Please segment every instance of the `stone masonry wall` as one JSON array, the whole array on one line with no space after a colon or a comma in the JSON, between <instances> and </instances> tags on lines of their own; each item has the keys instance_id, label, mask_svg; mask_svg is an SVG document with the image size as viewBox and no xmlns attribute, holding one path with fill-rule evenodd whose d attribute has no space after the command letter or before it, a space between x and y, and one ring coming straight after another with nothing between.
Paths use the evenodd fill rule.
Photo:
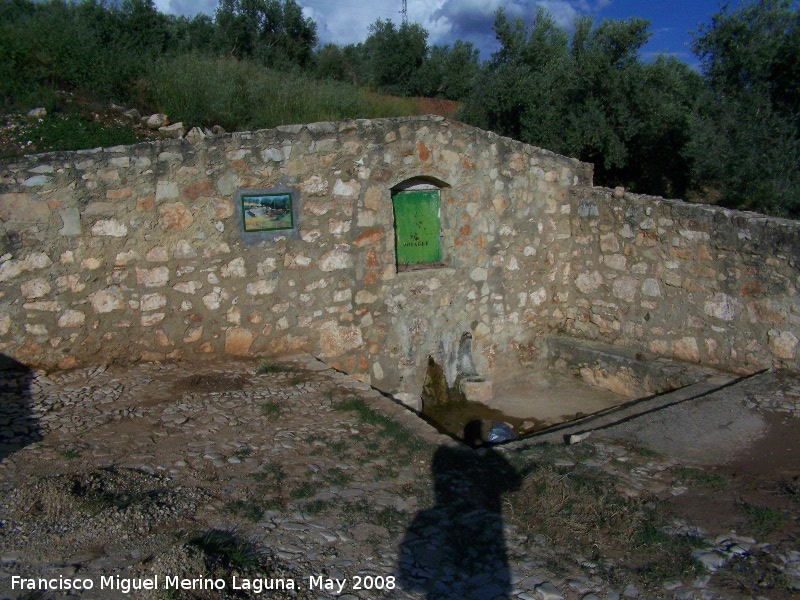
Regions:
<instances>
[{"instance_id":1,"label":"stone masonry wall","mask_svg":"<svg viewBox=\"0 0 800 600\"><path fill-rule=\"evenodd\" d=\"M557 238L570 237L568 192L574 185L591 185L591 166L437 117L301 125L211 138L192 144L185 140L28 157L1 166L0 211L5 237L0 276L0 350L24 362L65 368L96 361L189 359L225 355L282 355L304 350L385 391L419 392L428 356L435 355L453 378L459 342L464 333L472 333L475 364L483 374L492 371L497 354L529 340L525 312L545 300L532 278L544 269L553 269L545 247ZM419 175L443 182L441 214L445 268L396 272L391 187ZM299 190L299 238L243 245L231 202L237 189L292 185Z\"/></svg>"},{"instance_id":2,"label":"stone masonry wall","mask_svg":"<svg viewBox=\"0 0 800 600\"><path fill-rule=\"evenodd\" d=\"M453 380L462 335L472 334L472 357L479 374L496 378L541 360L553 333L592 338L688 360L747 370L775 365L796 367L800 316L797 305L799 225L745 214L592 188L592 166L435 116L302 125L190 141L174 140L132 146L33 156L0 164L0 213L3 234L0 252L0 351L28 364L62 367L113 360L189 360L227 355L279 356L304 350L384 391L419 393L429 356L434 356ZM398 272L396 267L391 188L415 176L441 183L443 268ZM299 237L244 245L233 210L236 189L290 186L299 190Z\"/></svg>"},{"instance_id":3,"label":"stone masonry wall","mask_svg":"<svg viewBox=\"0 0 800 600\"><path fill-rule=\"evenodd\" d=\"M565 312L564 329L568 335L593 339L734 371L749 372L773 366L798 369L798 338L800 334L800 223L709 206L624 193L621 189L574 190L571 202L571 243L568 254L560 255L565 280L571 281L574 300Z\"/></svg>"}]
</instances>

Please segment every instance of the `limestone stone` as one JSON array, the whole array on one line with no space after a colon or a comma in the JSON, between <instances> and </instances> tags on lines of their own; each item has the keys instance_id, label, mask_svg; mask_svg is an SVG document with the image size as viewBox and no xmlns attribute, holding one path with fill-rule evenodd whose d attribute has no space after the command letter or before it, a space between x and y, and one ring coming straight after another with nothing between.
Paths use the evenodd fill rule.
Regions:
<instances>
[{"instance_id":1,"label":"limestone stone","mask_svg":"<svg viewBox=\"0 0 800 600\"><path fill-rule=\"evenodd\" d=\"M340 246L323 254L319 261L319 268L324 272L329 272L337 270L347 269L353 266L354 262L353 258L348 252L346 246Z\"/></svg>"},{"instance_id":2,"label":"limestone stone","mask_svg":"<svg viewBox=\"0 0 800 600\"><path fill-rule=\"evenodd\" d=\"M164 201L178 198L180 194L178 183L174 181L161 180L157 182L156 187L155 201L158 203Z\"/></svg>"},{"instance_id":3,"label":"limestone stone","mask_svg":"<svg viewBox=\"0 0 800 600\"><path fill-rule=\"evenodd\" d=\"M334 184L333 191L333 196L347 197L351 198L357 196L361 188L361 184L357 181L352 179L346 182L345 182L338 178Z\"/></svg>"},{"instance_id":4,"label":"limestone stone","mask_svg":"<svg viewBox=\"0 0 800 600\"><path fill-rule=\"evenodd\" d=\"M698 344L696 338L692 337L683 337L672 342L672 351L673 355L682 360L690 362L700 362L700 357Z\"/></svg>"},{"instance_id":5,"label":"limestone stone","mask_svg":"<svg viewBox=\"0 0 800 600\"><path fill-rule=\"evenodd\" d=\"M582 273L576 278L575 283L576 287L584 294L590 293L596 291L604 282L602 275L597 271L593 271L588 273Z\"/></svg>"},{"instance_id":6,"label":"limestone stone","mask_svg":"<svg viewBox=\"0 0 800 600\"><path fill-rule=\"evenodd\" d=\"M350 220L343 221L339 220L329 220L329 231L331 234L339 236L350 231L351 224Z\"/></svg>"},{"instance_id":7,"label":"limestone stone","mask_svg":"<svg viewBox=\"0 0 800 600\"><path fill-rule=\"evenodd\" d=\"M45 223L50 219L51 211L47 204L44 202L36 200L26 193L5 193L0 195L0 220L12 223Z\"/></svg>"},{"instance_id":8,"label":"limestone stone","mask_svg":"<svg viewBox=\"0 0 800 600\"><path fill-rule=\"evenodd\" d=\"M20 287L22 295L27 299L31 299L40 298L50 293L51 289L51 285L46 279L40 278L37 278L24 282Z\"/></svg>"},{"instance_id":9,"label":"limestone stone","mask_svg":"<svg viewBox=\"0 0 800 600\"><path fill-rule=\"evenodd\" d=\"M197 257L197 253L190 243L185 240L178 240L175 247L174 256L177 259L189 259Z\"/></svg>"},{"instance_id":10,"label":"limestone stone","mask_svg":"<svg viewBox=\"0 0 800 600\"><path fill-rule=\"evenodd\" d=\"M470 274L470 278L474 281L486 281L488 277L488 269L481 267L477 267L472 270Z\"/></svg>"},{"instance_id":11,"label":"limestone stone","mask_svg":"<svg viewBox=\"0 0 800 600\"><path fill-rule=\"evenodd\" d=\"M58 312L62 309L59 303L55 301L33 301L31 302L27 302L22 306L27 310L32 310L50 312Z\"/></svg>"},{"instance_id":12,"label":"limestone stone","mask_svg":"<svg viewBox=\"0 0 800 600\"><path fill-rule=\"evenodd\" d=\"M148 262L165 262L169 260L169 255L166 247L162 246L156 246L149 250L145 257Z\"/></svg>"},{"instance_id":13,"label":"limestone stone","mask_svg":"<svg viewBox=\"0 0 800 600\"><path fill-rule=\"evenodd\" d=\"M158 130L159 128L167 126L169 122L167 115L162 113L151 114L146 120L145 123L148 129L153 130Z\"/></svg>"},{"instance_id":14,"label":"limestone stone","mask_svg":"<svg viewBox=\"0 0 800 600\"><path fill-rule=\"evenodd\" d=\"M245 277L247 274L245 266L244 259L239 257L232 260L221 268L220 273L223 278L236 277L240 278Z\"/></svg>"},{"instance_id":15,"label":"limestone stone","mask_svg":"<svg viewBox=\"0 0 800 600\"><path fill-rule=\"evenodd\" d=\"M160 293L154 293L150 294L141 295L140 304L140 309L144 312L153 311L165 307L167 303L167 299L166 296Z\"/></svg>"},{"instance_id":16,"label":"limestone stone","mask_svg":"<svg viewBox=\"0 0 800 600\"><path fill-rule=\"evenodd\" d=\"M603 256L603 263L610 268L620 271L624 271L627 270L627 258L620 254L614 254L610 255Z\"/></svg>"},{"instance_id":17,"label":"limestone stone","mask_svg":"<svg viewBox=\"0 0 800 600\"><path fill-rule=\"evenodd\" d=\"M72 237L81 235L82 231L80 220L80 212L75 208L67 208L59 211L63 226L59 231L59 234L66 237Z\"/></svg>"},{"instance_id":18,"label":"limestone stone","mask_svg":"<svg viewBox=\"0 0 800 600\"><path fill-rule=\"evenodd\" d=\"M643 283L641 289L642 294L646 296L653 297L661 297L662 295L661 289L658 280L654 278L647 278Z\"/></svg>"},{"instance_id":19,"label":"limestone stone","mask_svg":"<svg viewBox=\"0 0 800 600\"><path fill-rule=\"evenodd\" d=\"M109 288L100 290L89 295L88 298L95 314L105 314L117 310L121 310L125 308L125 302L124 295L120 287L116 286L110 286Z\"/></svg>"},{"instance_id":20,"label":"limestone stone","mask_svg":"<svg viewBox=\"0 0 800 600\"><path fill-rule=\"evenodd\" d=\"M366 290L359 290L355 296L355 300L356 304L370 304L375 302L378 300L378 296Z\"/></svg>"},{"instance_id":21,"label":"limestone stone","mask_svg":"<svg viewBox=\"0 0 800 600\"><path fill-rule=\"evenodd\" d=\"M81 268L86 270L90 270L90 271L99 269L103 264L102 260L98 258L94 257L89 257L81 261Z\"/></svg>"},{"instance_id":22,"label":"limestone stone","mask_svg":"<svg viewBox=\"0 0 800 600\"><path fill-rule=\"evenodd\" d=\"M5 312L0 312L0 336L4 336L8 334L10 330L11 326L11 318L9 314Z\"/></svg>"},{"instance_id":23,"label":"limestone stone","mask_svg":"<svg viewBox=\"0 0 800 600\"><path fill-rule=\"evenodd\" d=\"M91 231L92 235L97 236L123 237L127 236L128 232L127 226L121 221L117 219L100 219L92 226Z\"/></svg>"},{"instance_id":24,"label":"limestone stone","mask_svg":"<svg viewBox=\"0 0 800 600\"><path fill-rule=\"evenodd\" d=\"M634 279L627 277L619 277L613 281L612 289L613 293L616 298L629 302L635 302L636 293L638 288L638 282Z\"/></svg>"},{"instance_id":25,"label":"limestone stone","mask_svg":"<svg viewBox=\"0 0 800 600\"><path fill-rule=\"evenodd\" d=\"M321 355L327 357L338 357L350 351L363 347L364 343L360 327L354 326L346 327L338 325L335 321L328 321L321 324L319 328Z\"/></svg>"},{"instance_id":26,"label":"limestone stone","mask_svg":"<svg viewBox=\"0 0 800 600\"><path fill-rule=\"evenodd\" d=\"M220 308L223 302L229 298L229 295L227 291L220 287L214 287L211 292L203 296L202 300L204 305L210 310L216 310Z\"/></svg>"},{"instance_id":27,"label":"limestone stone","mask_svg":"<svg viewBox=\"0 0 800 600\"><path fill-rule=\"evenodd\" d=\"M277 287L277 279L271 280L260 280L247 284L246 289L246 294L253 296L259 296L268 295L274 293Z\"/></svg>"},{"instance_id":28,"label":"limestone stone","mask_svg":"<svg viewBox=\"0 0 800 600\"><path fill-rule=\"evenodd\" d=\"M85 313L79 311L68 309L58 318L58 326L62 328L77 328L82 327L85 321Z\"/></svg>"},{"instance_id":29,"label":"limestone stone","mask_svg":"<svg viewBox=\"0 0 800 600\"><path fill-rule=\"evenodd\" d=\"M186 282L180 282L174 285L172 288L179 292L192 295L202 288L203 284L198 281L190 281Z\"/></svg>"},{"instance_id":30,"label":"limestone stone","mask_svg":"<svg viewBox=\"0 0 800 600\"><path fill-rule=\"evenodd\" d=\"M209 203L208 210L212 219L228 219L233 215L234 211L233 203L229 200L220 198L212 198Z\"/></svg>"},{"instance_id":31,"label":"limestone stone","mask_svg":"<svg viewBox=\"0 0 800 600\"><path fill-rule=\"evenodd\" d=\"M546 302L548 296L546 288L540 288L533 292L529 295L530 303L534 306L539 306Z\"/></svg>"},{"instance_id":32,"label":"limestone stone","mask_svg":"<svg viewBox=\"0 0 800 600\"><path fill-rule=\"evenodd\" d=\"M169 281L169 268L164 266L149 269L145 268L136 268L137 283L146 287L158 287L166 285Z\"/></svg>"},{"instance_id":33,"label":"limestone stone","mask_svg":"<svg viewBox=\"0 0 800 600\"><path fill-rule=\"evenodd\" d=\"M129 250L129 251L117 253L114 263L115 267L121 267L125 266L131 262L139 261L140 257L139 254L134 250Z\"/></svg>"},{"instance_id":34,"label":"limestone stone","mask_svg":"<svg viewBox=\"0 0 800 600\"><path fill-rule=\"evenodd\" d=\"M185 132L185 129L182 122L178 122L171 125L162 126L158 128L159 133L163 135L168 138L179 139L183 137Z\"/></svg>"},{"instance_id":35,"label":"limestone stone","mask_svg":"<svg viewBox=\"0 0 800 600\"><path fill-rule=\"evenodd\" d=\"M159 323L165 319L165 313L158 313L152 313L145 315L141 315L140 320L141 325L145 327L150 327Z\"/></svg>"},{"instance_id":36,"label":"limestone stone","mask_svg":"<svg viewBox=\"0 0 800 600\"><path fill-rule=\"evenodd\" d=\"M724 321L733 321L736 315L733 299L729 296L723 293L718 293L714 295L713 301L709 301L704 304L704 310L705 314Z\"/></svg>"},{"instance_id":37,"label":"limestone stone","mask_svg":"<svg viewBox=\"0 0 800 600\"><path fill-rule=\"evenodd\" d=\"M792 360L796 358L798 345L798 337L791 332L787 331L781 331L773 329L768 332L768 344L770 352L778 358L786 360Z\"/></svg>"},{"instance_id":38,"label":"limestone stone","mask_svg":"<svg viewBox=\"0 0 800 600\"><path fill-rule=\"evenodd\" d=\"M325 196L328 191L329 184L328 180L317 175L313 175L301 183L299 187L303 192L309 196L316 197Z\"/></svg>"}]
</instances>

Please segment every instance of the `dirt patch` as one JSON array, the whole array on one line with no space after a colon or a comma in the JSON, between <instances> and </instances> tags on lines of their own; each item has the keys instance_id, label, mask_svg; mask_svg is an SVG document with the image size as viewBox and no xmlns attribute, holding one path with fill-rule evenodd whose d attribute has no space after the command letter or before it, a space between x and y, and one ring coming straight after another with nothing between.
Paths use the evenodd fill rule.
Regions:
<instances>
[{"instance_id":1,"label":"dirt patch","mask_svg":"<svg viewBox=\"0 0 800 600\"><path fill-rule=\"evenodd\" d=\"M238 375L231 375L219 373L210 373L206 374L199 374L177 380L172 391L177 393L194 392L218 392L242 390L248 381L245 377Z\"/></svg>"}]
</instances>

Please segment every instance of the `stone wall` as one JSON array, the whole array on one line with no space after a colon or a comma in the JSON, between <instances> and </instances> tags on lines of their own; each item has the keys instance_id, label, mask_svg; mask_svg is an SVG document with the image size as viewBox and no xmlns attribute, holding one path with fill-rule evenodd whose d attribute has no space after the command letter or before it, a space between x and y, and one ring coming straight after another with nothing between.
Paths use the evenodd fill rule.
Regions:
<instances>
[{"instance_id":1,"label":"stone wall","mask_svg":"<svg viewBox=\"0 0 800 600\"><path fill-rule=\"evenodd\" d=\"M108 360L189 360L226 355L280 356L304 350L384 391L419 393L429 356L434 356L453 380L464 334L471 334L473 364L480 375L497 377L540 362L554 332L599 340L689 360L745 370L777 365L797 367L798 308L796 304L798 227L795 223L592 188L592 166L438 117L399 119L310 124L209 138L193 143L183 140L30 157L0 164L0 215L4 230L0 261L0 351L27 363L64 368ZM440 184L444 268L397 272L391 189L415 176ZM232 202L238 188L293 187L299 191L299 236L244 245Z\"/></svg>"},{"instance_id":2,"label":"stone wall","mask_svg":"<svg viewBox=\"0 0 800 600\"><path fill-rule=\"evenodd\" d=\"M210 138L194 144L181 140L99 150L34 156L4 165L0 205L6 236L0 272L0 350L28 363L68 367L92 361L189 359L225 355L282 355L304 350L385 391L419 391L428 355L435 355L453 377L459 341L464 333L472 333L475 364L481 372L491 371L497 353L528 337L523 312L545 300L528 277L548 261L546 244L570 234L568 192L574 185L591 185L591 166L436 117L312 124ZM443 269L396 272L391 187L420 175L442 183ZM260 188L278 185L299 189L299 235L253 245L242 243L231 200L239 187Z\"/></svg>"},{"instance_id":3,"label":"stone wall","mask_svg":"<svg viewBox=\"0 0 800 600\"><path fill-rule=\"evenodd\" d=\"M797 346L800 335L800 223L755 214L626 193L622 190L595 189L590 191L577 189L571 195L571 243L559 256L565 280L570 282L574 300L565 314L564 330L570 335L600 340L679 359L746 373L772 366L798 368Z\"/></svg>"}]
</instances>

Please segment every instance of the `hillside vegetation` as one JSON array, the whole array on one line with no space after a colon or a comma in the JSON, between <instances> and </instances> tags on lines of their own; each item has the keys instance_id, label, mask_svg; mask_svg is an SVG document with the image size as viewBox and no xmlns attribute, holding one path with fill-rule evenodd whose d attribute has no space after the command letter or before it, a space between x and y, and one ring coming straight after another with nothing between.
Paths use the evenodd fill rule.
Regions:
<instances>
[{"instance_id":1,"label":"hillside vegetation","mask_svg":"<svg viewBox=\"0 0 800 600\"><path fill-rule=\"evenodd\" d=\"M50 113L31 140L30 129L7 125L5 132L17 142L10 153L127 142L144 134L120 128L92 127L110 101L144 112L164 112L189 126L221 126L229 130L255 129L291 123L418 114L422 97L460 102L457 119L595 164L596 183L651 194L709 199L731 206L797 218L800 213L800 11L791 0L757 0L722 9L696 31L693 49L702 61L700 74L672 56L643 61L640 51L650 36L650 24L642 18L596 22L581 16L567 32L541 7L529 20L512 19L499 9L494 26L500 49L483 63L472 44L460 41L450 46L428 44L428 33L418 24L376 20L363 43L319 46L315 24L294 0L221 0L214 16L178 17L159 13L152 0L124 0L114 4L97 0L65 1L0 0L0 109L8 116L41 105ZM68 98L78 98L92 110L76 114Z\"/></svg>"}]
</instances>

